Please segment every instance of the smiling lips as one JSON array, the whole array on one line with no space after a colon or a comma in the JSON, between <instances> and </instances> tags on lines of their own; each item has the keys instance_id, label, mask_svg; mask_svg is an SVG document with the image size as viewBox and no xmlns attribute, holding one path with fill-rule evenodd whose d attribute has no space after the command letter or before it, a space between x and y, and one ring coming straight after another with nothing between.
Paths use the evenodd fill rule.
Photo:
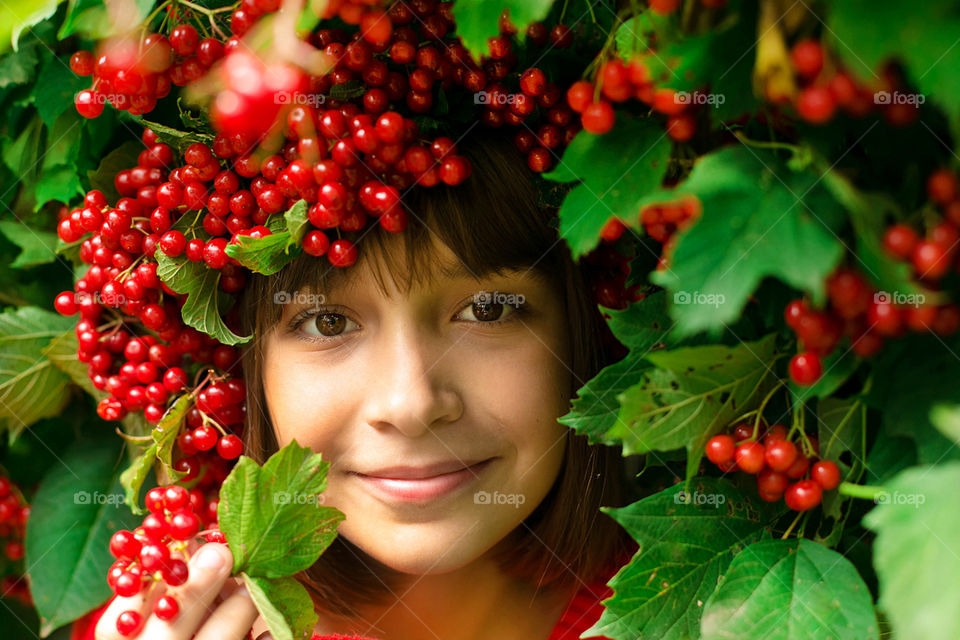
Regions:
<instances>
[{"instance_id":1,"label":"smiling lips","mask_svg":"<svg viewBox=\"0 0 960 640\"><path fill-rule=\"evenodd\" d=\"M410 502L420 502L432 500L447 494L477 478L478 474L492 462L492 458L477 463L451 462L418 467L398 466L381 469L367 474L356 472L351 472L361 479L372 490L391 501Z\"/></svg>"}]
</instances>

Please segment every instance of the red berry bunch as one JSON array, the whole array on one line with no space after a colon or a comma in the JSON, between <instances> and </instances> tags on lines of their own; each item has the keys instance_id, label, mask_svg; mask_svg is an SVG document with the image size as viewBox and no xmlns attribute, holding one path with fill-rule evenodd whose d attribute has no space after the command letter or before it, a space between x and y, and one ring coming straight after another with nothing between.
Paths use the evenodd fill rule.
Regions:
<instances>
[{"instance_id":1,"label":"red berry bunch","mask_svg":"<svg viewBox=\"0 0 960 640\"><path fill-rule=\"evenodd\" d=\"M812 309L804 299L793 300L785 309L785 322L795 332L802 349L789 363L790 376L799 386L813 385L823 375L822 359L831 354L842 338L849 338L851 351L866 359L879 352L886 340L899 338L909 331L917 333L932 332L941 336L953 335L960 327L960 308L956 303L935 304L919 297L911 297L904 292L878 292L860 272L851 267L841 267L828 277L826 283L829 305L825 310ZM916 279L928 287L935 288L951 271L959 273L958 248L960 244L960 197L956 175L947 168L932 173L927 182L927 194L931 202L942 211L943 217L931 224L924 239L910 226L902 223L892 224L884 233L883 244L890 257L911 264Z\"/></svg>"},{"instance_id":2,"label":"red berry bunch","mask_svg":"<svg viewBox=\"0 0 960 640\"><path fill-rule=\"evenodd\" d=\"M620 310L624 309L631 303L641 300L646 296L638 291L643 284L641 282L627 288L626 281L631 271L630 264L630 257L623 255L610 241L606 241L584 256L583 261L588 269L590 283L594 299L596 303L608 308Z\"/></svg>"},{"instance_id":3,"label":"red berry bunch","mask_svg":"<svg viewBox=\"0 0 960 640\"><path fill-rule=\"evenodd\" d=\"M32 607L32 599L23 572L22 562L25 550L24 543L25 531L31 508L26 502L20 490L8 477L0 475L0 543L3 555L7 562L3 563L4 570L0 583L0 592L5 597L14 597Z\"/></svg>"},{"instance_id":4,"label":"red berry bunch","mask_svg":"<svg viewBox=\"0 0 960 640\"><path fill-rule=\"evenodd\" d=\"M201 38L196 28L185 22L172 26L168 35L152 32L139 39L128 37L115 38L101 43L96 53L82 50L74 53L70 61L70 68L79 76L93 76L92 88L79 92L75 97L75 105L81 115L88 118L98 117L108 101L117 109L140 115L152 110L158 100L168 95L172 85L183 86L204 76L212 65L225 54L224 42L215 38Z\"/></svg>"},{"instance_id":5,"label":"red berry bunch","mask_svg":"<svg viewBox=\"0 0 960 640\"><path fill-rule=\"evenodd\" d=\"M810 447L810 456L806 455L799 445L787 439L788 431L783 425L773 424L763 436L762 441L753 438L753 427L741 423L729 434L717 435L710 439L705 448L705 456L724 472L739 470L756 476L758 494L764 501L775 502L783 498L789 508L796 511L805 511L816 507L821 501L823 491L833 490L839 485L841 478L838 466L832 461L812 461L816 458L819 445L816 437L807 437Z\"/></svg>"},{"instance_id":6,"label":"red berry bunch","mask_svg":"<svg viewBox=\"0 0 960 640\"><path fill-rule=\"evenodd\" d=\"M178 484L165 487L156 487L148 491L146 498L148 513L140 526L133 531L121 530L114 533L110 541L110 552L116 559L108 572L107 581L118 597L130 597L142 592L146 593L163 583L173 588L184 584L189 576L187 561L188 545L197 539L204 523L215 530L216 520L216 501L208 501L200 489L189 491ZM143 620L137 611L131 610L120 614L116 623L118 632L124 636L134 636L139 630ZM161 620L172 620L179 614L179 603L173 595L165 594L154 603L154 612ZM217 529L206 536L207 541L223 541L222 535Z\"/></svg>"},{"instance_id":7,"label":"red berry bunch","mask_svg":"<svg viewBox=\"0 0 960 640\"><path fill-rule=\"evenodd\" d=\"M800 118L814 125L830 122L840 110L853 117L862 118L878 110L888 123L894 126L906 126L916 121L919 113L919 101L914 99L915 95L905 91L905 83L901 74L895 66L887 66L879 83L872 87L858 83L851 74L843 70L835 60L831 60L822 43L815 39L807 38L796 42L791 49L790 58L800 89L793 104ZM775 102L785 102L784 96L768 96Z\"/></svg>"},{"instance_id":8,"label":"red berry bunch","mask_svg":"<svg viewBox=\"0 0 960 640\"><path fill-rule=\"evenodd\" d=\"M693 196L688 196L675 203L664 203L643 207L639 216L639 220L647 234L654 240L663 244L662 254L657 266L657 270L662 270L668 267L671 253L675 242L675 232L684 230L697 221L702 213L702 206L699 200Z\"/></svg>"}]
</instances>

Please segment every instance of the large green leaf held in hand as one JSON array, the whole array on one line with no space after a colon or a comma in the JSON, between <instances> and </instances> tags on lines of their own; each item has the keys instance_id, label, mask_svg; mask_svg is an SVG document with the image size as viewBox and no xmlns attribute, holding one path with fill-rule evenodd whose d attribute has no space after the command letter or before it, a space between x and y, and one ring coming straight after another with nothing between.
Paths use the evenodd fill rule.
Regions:
<instances>
[{"instance_id":1,"label":"large green leaf held in hand","mask_svg":"<svg viewBox=\"0 0 960 640\"><path fill-rule=\"evenodd\" d=\"M559 213L561 234L566 240L574 257L579 257L594 248L599 240L599 233L608 220L615 216L632 225L638 224L638 203L642 197L658 189L667 170L671 147L671 143L662 126L655 119L636 119L624 113L618 113L614 129L602 136L581 131L567 148L554 171L544 174L544 178L558 182L582 181L568 193L561 206Z\"/></svg>"},{"instance_id":2,"label":"large green leaf held in hand","mask_svg":"<svg viewBox=\"0 0 960 640\"><path fill-rule=\"evenodd\" d=\"M601 635L618 640L654 639L661 640L686 640L698 637L703 607L732 560L746 546L761 539L773 517L769 507L758 508L750 503L748 496L724 479L696 478L690 484L689 492L683 492L683 485L677 485L621 509L601 508L623 526L640 545L638 555L609 582L615 593L611 599L604 601L605 609L597 623L583 635Z\"/></svg>"},{"instance_id":3,"label":"large green leaf held in hand","mask_svg":"<svg viewBox=\"0 0 960 640\"><path fill-rule=\"evenodd\" d=\"M337 536L337 526L346 516L335 508L322 506L329 464L307 447L302 447L294 440L270 457L262 467L246 456L242 456L221 487L218 509L219 523L234 557L234 572L244 579L258 609L277 640L290 640L309 636L317 618L310 597L300 583L288 577L311 566Z\"/></svg>"},{"instance_id":4,"label":"large green leaf held in hand","mask_svg":"<svg viewBox=\"0 0 960 640\"><path fill-rule=\"evenodd\" d=\"M841 207L819 181L820 177L809 169L794 171L774 152L737 145L703 156L696 163L689 177L670 193L695 195L702 204L702 217L686 231L680 233L668 269L651 273L651 280L673 293L671 314L678 322L678 331L685 335L708 329L718 333L723 327L739 318L748 298L764 278L773 277L808 293L817 306L824 301L824 282L843 256L845 247L836 235L844 223Z\"/></svg>"},{"instance_id":5,"label":"large green leaf held in hand","mask_svg":"<svg viewBox=\"0 0 960 640\"><path fill-rule=\"evenodd\" d=\"M616 437L624 443L624 455L686 448L688 452L687 478L695 474L707 440L752 406L759 403L765 392L776 380L771 369L774 360L775 334L770 334L764 339L731 347L716 345L688 347L650 353L646 358L654 367L644 372L640 381L620 396L621 406L619 420L606 434L607 438Z\"/></svg>"},{"instance_id":6,"label":"large green leaf held in hand","mask_svg":"<svg viewBox=\"0 0 960 640\"><path fill-rule=\"evenodd\" d=\"M739 640L743 638L761 638L768 640L878 640L879 632L870 592L854 566L844 556L815 542L804 539L781 540L776 538L751 544L738 554L722 577L719 586L706 603L701 624L702 640Z\"/></svg>"},{"instance_id":7,"label":"large green leaf held in hand","mask_svg":"<svg viewBox=\"0 0 960 640\"><path fill-rule=\"evenodd\" d=\"M960 582L955 579L960 573L960 511L958 507L958 488L960 484L960 462L953 461L943 465L913 467L903 471L885 484L887 492L878 499L879 505L865 516L864 523L877 534L873 549L873 560L880 582L880 607L890 621L897 638L922 638L926 640L954 640L960 636L960 618L957 614L957 604L960 600Z\"/></svg>"}]
</instances>

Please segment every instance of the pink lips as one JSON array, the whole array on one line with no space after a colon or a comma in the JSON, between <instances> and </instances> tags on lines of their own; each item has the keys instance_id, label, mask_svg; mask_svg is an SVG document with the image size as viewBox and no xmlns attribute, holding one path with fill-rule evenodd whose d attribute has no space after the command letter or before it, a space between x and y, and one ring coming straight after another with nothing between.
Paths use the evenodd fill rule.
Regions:
<instances>
[{"instance_id":1,"label":"pink lips","mask_svg":"<svg viewBox=\"0 0 960 640\"><path fill-rule=\"evenodd\" d=\"M494 459L489 459L465 468L461 466L458 470L445 472L430 468L397 467L378 471L376 476L356 473L359 478L374 491L387 499L404 502L419 502L432 500L452 492L474 479Z\"/></svg>"}]
</instances>

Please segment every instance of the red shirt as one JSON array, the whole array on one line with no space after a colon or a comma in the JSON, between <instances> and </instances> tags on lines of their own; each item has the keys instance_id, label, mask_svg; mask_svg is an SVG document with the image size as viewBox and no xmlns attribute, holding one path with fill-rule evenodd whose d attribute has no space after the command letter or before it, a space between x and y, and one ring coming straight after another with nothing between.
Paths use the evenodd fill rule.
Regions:
<instances>
[{"instance_id":1,"label":"red shirt","mask_svg":"<svg viewBox=\"0 0 960 640\"><path fill-rule=\"evenodd\" d=\"M633 554L628 554L614 562L596 581L583 585L570 602L546 640L579 640L581 634L592 626L598 621L605 607L600 603L613 595L613 590L606 584L631 558ZM337 634L324 636L316 634L310 640L376 640L357 636L349 636ZM611 640L605 636L590 636L602 640Z\"/></svg>"}]
</instances>

